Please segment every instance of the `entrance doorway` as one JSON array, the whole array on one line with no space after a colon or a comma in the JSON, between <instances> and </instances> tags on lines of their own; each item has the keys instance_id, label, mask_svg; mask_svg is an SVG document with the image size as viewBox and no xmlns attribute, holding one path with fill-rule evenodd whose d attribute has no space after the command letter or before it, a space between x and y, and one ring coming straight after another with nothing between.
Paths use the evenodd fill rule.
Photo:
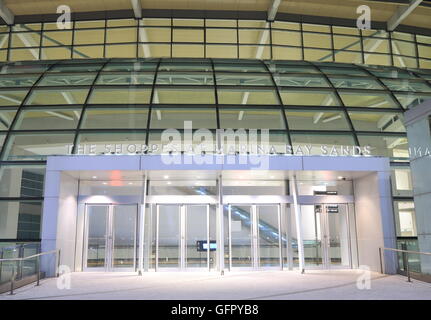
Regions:
<instances>
[{"instance_id":1,"label":"entrance doorway","mask_svg":"<svg viewBox=\"0 0 431 320\"><path fill-rule=\"evenodd\" d=\"M215 264L216 241L215 236L215 207L207 204L155 204L156 212L156 265L155 267L156 271L169 270L211 270Z\"/></svg>"},{"instance_id":2,"label":"entrance doorway","mask_svg":"<svg viewBox=\"0 0 431 320\"><path fill-rule=\"evenodd\" d=\"M325 269L334 268L351 268L351 253L350 232L348 218L348 204L316 204L312 205L301 205L301 221L304 243L304 258L306 266L310 267L314 266L321 267Z\"/></svg>"},{"instance_id":3,"label":"entrance doorway","mask_svg":"<svg viewBox=\"0 0 431 320\"><path fill-rule=\"evenodd\" d=\"M126 205L86 204L85 215L85 229L84 252L84 270L89 271L134 271L136 266L136 226L138 207L136 204Z\"/></svg>"},{"instance_id":4,"label":"entrance doorway","mask_svg":"<svg viewBox=\"0 0 431 320\"><path fill-rule=\"evenodd\" d=\"M267 268L273 268L282 269L282 238L280 230L281 221L279 204L230 204L228 208L229 224L229 267L231 270L237 268L250 268L254 269Z\"/></svg>"}]
</instances>

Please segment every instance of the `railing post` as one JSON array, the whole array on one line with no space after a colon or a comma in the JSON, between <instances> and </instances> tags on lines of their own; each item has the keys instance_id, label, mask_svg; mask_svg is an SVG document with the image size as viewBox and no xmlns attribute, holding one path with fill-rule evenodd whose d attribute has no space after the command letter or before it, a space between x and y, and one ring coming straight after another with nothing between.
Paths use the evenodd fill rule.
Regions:
<instances>
[{"instance_id":1,"label":"railing post","mask_svg":"<svg viewBox=\"0 0 431 320\"><path fill-rule=\"evenodd\" d=\"M2 272L3 262L1 260L0 265L0 280L1 282L1 278ZM4 253L3 249L1 249L0 258L1 259L5 258L4 257Z\"/></svg>"},{"instance_id":2,"label":"railing post","mask_svg":"<svg viewBox=\"0 0 431 320\"><path fill-rule=\"evenodd\" d=\"M408 282L411 282L410 273L408 257L407 246L404 242L402 245L401 243L402 252L402 256L404 268L405 271L408 279Z\"/></svg>"},{"instance_id":3,"label":"railing post","mask_svg":"<svg viewBox=\"0 0 431 320\"><path fill-rule=\"evenodd\" d=\"M37 278L37 282L36 286L39 286L40 284L40 256L37 256L36 259L36 268Z\"/></svg>"},{"instance_id":4,"label":"railing post","mask_svg":"<svg viewBox=\"0 0 431 320\"><path fill-rule=\"evenodd\" d=\"M60 256L61 252L60 249L58 249L57 254L57 260L58 258L57 264L56 277L59 277L60 276L59 272L60 266L60 262L61 254Z\"/></svg>"},{"instance_id":5,"label":"railing post","mask_svg":"<svg viewBox=\"0 0 431 320\"><path fill-rule=\"evenodd\" d=\"M16 276L16 274L15 265L13 264L12 272L11 283L10 291L10 295L14 295L14 284Z\"/></svg>"},{"instance_id":6,"label":"railing post","mask_svg":"<svg viewBox=\"0 0 431 320\"><path fill-rule=\"evenodd\" d=\"M381 274L384 274L383 265L382 250L382 249L383 248L379 247L379 252L380 266Z\"/></svg>"}]
</instances>

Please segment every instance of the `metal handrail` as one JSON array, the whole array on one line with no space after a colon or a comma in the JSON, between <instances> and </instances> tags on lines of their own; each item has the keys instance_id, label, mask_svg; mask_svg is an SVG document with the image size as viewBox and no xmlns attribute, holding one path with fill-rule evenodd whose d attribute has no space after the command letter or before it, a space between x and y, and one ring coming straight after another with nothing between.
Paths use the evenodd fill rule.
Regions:
<instances>
[{"instance_id":1,"label":"metal handrail","mask_svg":"<svg viewBox=\"0 0 431 320\"><path fill-rule=\"evenodd\" d=\"M28 243L24 243L13 245L15 246L4 247L0 248L0 251L15 250L18 248L25 247L31 245L35 245L35 244L39 246L40 248L40 243L38 242L26 242Z\"/></svg>"},{"instance_id":2,"label":"metal handrail","mask_svg":"<svg viewBox=\"0 0 431 320\"><path fill-rule=\"evenodd\" d=\"M57 250L53 250L46 252L44 252L37 254L31 256L18 258L14 258L0 259L0 262L15 261L21 261L30 259L41 256L49 254L56 253L60 251L60 249L55 249Z\"/></svg>"},{"instance_id":3,"label":"metal handrail","mask_svg":"<svg viewBox=\"0 0 431 320\"><path fill-rule=\"evenodd\" d=\"M41 285L40 284L40 257L45 255L52 254L56 254L56 268L55 273L57 278L59 276L58 269L59 271L60 257L60 249L56 249L50 251L39 253L31 256L18 258L14 258L0 259L0 263L5 262L20 262L31 259L37 258L36 263L37 286ZM15 269L15 265L14 264L12 274L10 282L11 282L11 287L10 294L13 295L14 293L14 284L16 280L17 272ZM22 276L22 263L20 263L20 273Z\"/></svg>"},{"instance_id":4,"label":"metal handrail","mask_svg":"<svg viewBox=\"0 0 431 320\"><path fill-rule=\"evenodd\" d=\"M388 248L384 247L380 247L379 250L380 263L381 271L382 275L384 273L383 266L383 256L382 254L384 250L403 253L402 254L403 264L405 269L406 275L407 273L408 282L411 282L410 267L409 268L408 255L410 254L427 255L431 256L431 252L426 252L414 251L403 249Z\"/></svg>"}]
</instances>

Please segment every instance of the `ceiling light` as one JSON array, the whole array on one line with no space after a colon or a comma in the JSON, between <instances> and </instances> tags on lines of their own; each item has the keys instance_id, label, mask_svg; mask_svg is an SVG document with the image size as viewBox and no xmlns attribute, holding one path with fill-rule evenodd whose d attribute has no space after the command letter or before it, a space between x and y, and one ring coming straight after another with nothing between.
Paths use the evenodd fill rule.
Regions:
<instances>
[{"instance_id":1,"label":"ceiling light","mask_svg":"<svg viewBox=\"0 0 431 320\"><path fill-rule=\"evenodd\" d=\"M91 178L96 179L97 179L97 176L94 176Z\"/></svg>"},{"instance_id":2,"label":"ceiling light","mask_svg":"<svg viewBox=\"0 0 431 320\"><path fill-rule=\"evenodd\" d=\"M103 185L107 185L107 182L103 182Z\"/></svg>"},{"instance_id":3,"label":"ceiling light","mask_svg":"<svg viewBox=\"0 0 431 320\"><path fill-rule=\"evenodd\" d=\"M165 174L164 179L168 179L170 177L166 175Z\"/></svg>"},{"instance_id":4,"label":"ceiling light","mask_svg":"<svg viewBox=\"0 0 431 320\"><path fill-rule=\"evenodd\" d=\"M169 181L168 180L167 184L170 185L173 183Z\"/></svg>"}]
</instances>

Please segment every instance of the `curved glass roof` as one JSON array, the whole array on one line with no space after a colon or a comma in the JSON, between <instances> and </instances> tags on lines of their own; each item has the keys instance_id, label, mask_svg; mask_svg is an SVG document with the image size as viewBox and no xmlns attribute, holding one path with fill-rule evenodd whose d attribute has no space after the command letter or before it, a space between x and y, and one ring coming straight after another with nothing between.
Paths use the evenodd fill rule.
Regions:
<instances>
[{"instance_id":1,"label":"curved glass roof","mask_svg":"<svg viewBox=\"0 0 431 320\"><path fill-rule=\"evenodd\" d=\"M134 144L136 149L122 151L122 153L139 152L143 145L149 146L163 144L161 133L168 128L183 130L185 121L192 121L193 129L269 129L271 143L277 146L313 144L356 146L372 146L372 155L387 156L394 159L408 159L406 134L403 124L403 111L431 97L431 71L401 69L393 67L366 67L348 64L282 61L197 59L131 59L127 60L100 60L45 62L5 64L0 66L0 135L1 163L43 161L49 155L60 155L74 153L86 153L85 145L93 145L96 153L116 153L116 144ZM154 148L154 154L161 151Z\"/></svg>"},{"instance_id":2,"label":"curved glass roof","mask_svg":"<svg viewBox=\"0 0 431 320\"><path fill-rule=\"evenodd\" d=\"M321 62L355 63L359 64L393 66L404 68L412 68L431 69L431 37L426 30L412 29L388 32L373 23L375 29L361 30L356 27L356 10L351 10L355 16L351 23L345 26L300 22L296 19L275 21L239 19L173 18L107 19L88 21L74 21L68 29L58 29L56 22L46 22L19 24L12 26L0 25L0 61L24 61L107 58L152 58L157 57L184 58L262 59L267 60L301 60ZM373 9L373 22L376 17Z\"/></svg>"}]
</instances>

